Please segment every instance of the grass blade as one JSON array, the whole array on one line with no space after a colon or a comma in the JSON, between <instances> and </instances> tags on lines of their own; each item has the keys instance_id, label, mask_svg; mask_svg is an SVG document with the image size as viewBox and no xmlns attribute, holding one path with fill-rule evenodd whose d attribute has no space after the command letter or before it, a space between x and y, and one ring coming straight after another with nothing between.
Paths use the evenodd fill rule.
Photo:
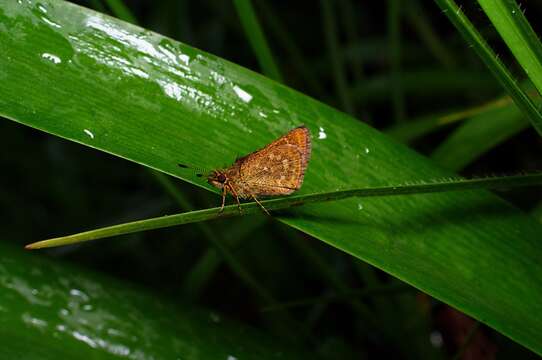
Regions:
<instances>
[{"instance_id":1,"label":"grass blade","mask_svg":"<svg viewBox=\"0 0 542 360\"><path fill-rule=\"evenodd\" d=\"M457 111L451 111L441 114L430 115L411 120L406 124L400 124L394 125L387 129L386 133L399 141L406 143L410 143L417 139L422 137L447 125L465 120L470 117L476 117L488 112L506 107L515 106L509 97L497 99L481 105Z\"/></svg>"},{"instance_id":2,"label":"grass blade","mask_svg":"<svg viewBox=\"0 0 542 360\"><path fill-rule=\"evenodd\" d=\"M244 29L246 35L265 75L279 82L284 82L278 67L274 60L269 46L253 7L251 0L234 0L234 3Z\"/></svg>"},{"instance_id":3,"label":"grass blade","mask_svg":"<svg viewBox=\"0 0 542 360\"><path fill-rule=\"evenodd\" d=\"M478 0L478 2L497 30L529 78L538 90L539 94L542 94L542 45L537 34L533 30L516 1L512 0Z\"/></svg>"},{"instance_id":4,"label":"grass blade","mask_svg":"<svg viewBox=\"0 0 542 360\"><path fill-rule=\"evenodd\" d=\"M444 167L453 171L459 171L472 162L479 158L481 155L515 135L529 127L529 123L515 105L511 105L504 108L497 108L472 117L457 128L442 142L438 146L431 155L433 159Z\"/></svg>"},{"instance_id":5,"label":"grass blade","mask_svg":"<svg viewBox=\"0 0 542 360\"><path fill-rule=\"evenodd\" d=\"M325 38L334 80L336 93L345 112L353 114L355 110L348 92L344 63L339 50L339 43L335 18L334 3L329 0L320 0L320 4Z\"/></svg>"},{"instance_id":6,"label":"grass blade","mask_svg":"<svg viewBox=\"0 0 542 360\"><path fill-rule=\"evenodd\" d=\"M538 185L542 184L542 174L535 174L477 179L459 180L416 185L391 186L375 188L356 189L309 195L300 195L277 199L261 201L262 205L269 211L275 211L308 204L340 200L355 197L367 197L384 196L472 190L477 189L498 189ZM219 213L219 208L213 208L131 222L52 239L41 241L27 245L26 249L36 249L67 245L137 232L215 219L254 213L262 210L255 202L241 204L241 212L236 205L225 206L223 212Z\"/></svg>"},{"instance_id":7,"label":"grass blade","mask_svg":"<svg viewBox=\"0 0 542 360\"><path fill-rule=\"evenodd\" d=\"M466 40L470 43L489 69L499 81L519 108L524 112L537 132L542 135L542 115L528 95L519 87L518 83L502 63L483 38L453 0L435 0L449 19L460 32Z\"/></svg>"},{"instance_id":8,"label":"grass blade","mask_svg":"<svg viewBox=\"0 0 542 360\"><path fill-rule=\"evenodd\" d=\"M391 91L392 95L392 102L394 114L394 121L397 123L402 123L405 119L405 106L404 95L402 90L401 67L401 35L400 30L401 0L388 0L388 33L390 48L390 63L391 67L390 71L391 75L392 87Z\"/></svg>"},{"instance_id":9,"label":"grass blade","mask_svg":"<svg viewBox=\"0 0 542 360\"><path fill-rule=\"evenodd\" d=\"M103 0L109 7L114 15L120 19L128 22L133 24L137 24L137 19L130 10L124 3L123 0Z\"/></svg>"}]
</instances>

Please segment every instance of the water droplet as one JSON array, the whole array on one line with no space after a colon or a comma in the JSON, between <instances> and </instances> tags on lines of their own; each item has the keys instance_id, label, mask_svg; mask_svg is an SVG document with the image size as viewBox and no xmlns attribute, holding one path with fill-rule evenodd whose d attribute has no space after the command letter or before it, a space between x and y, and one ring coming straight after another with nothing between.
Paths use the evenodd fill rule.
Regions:
<instances>
[{"instance_id":1,"label":"water droplet","mask_svg":"<svg viewBox=\"0 0 542 360\"><path fill-rule=\"evenodd\" d=\"M433 331L430 335L430 342L434 347L438 348L442 347L443 343L442 333L441 335L441 333L437 331Z\"/></svg>"},{"instance_id":2,"label":"water droplet","mask_svg":"<svg viewBox=\"0 0 542 360\"><path fill-rule=\"evenodd\" d=\"M16 277L8 277L0 279L0 280L5 287L12 290L16 291L25 300L31 304L38 305L46 306L50 305L50 301L46 294L41 294L37 289L32 287L23 279Z\"/></svg>"},{"instance_id":3,"label":"water droplet","mask_svg":"<svg viewBox=\"0 0 542 360\"><path fill-rule=\"evenodd\" d=\"M108 351L113 354L122 356L126 356L130 355L130 349L123 345L117 344L108 344L110 345L106 345ZM100 345L104 346L104 344L100 342Z\"/></svg>"},{"instance_id":4,"label":"water droplet","mask_svg":"<svg viewBox=\"0 0 542 360\"><path fill-rule=\"evenodd\" d=\"M111 336L125 336L125 334L119 330L112 328L108 328L107 330L107 334Z\"/></svg>"},{"instance_id":5,"label":"water droplet","mask_svg":"<svg viewBox=\"0 0 542 360\"><path fill-rule=\"evenodd\" d=\"M323 127L319 127L318 139L325 139L327 138L327 134L326 134L324 129Z\"/></svg>"},{"instance_id":6,"label":"water droplet","mask_svg":"<svg viewBox=\"0 0 542 360\"><path fill-rule=\"evenodd\" d=\"M368 147L365 147L365 152L367 155L370 151Z\"/></svg>"},{"instance_id":7,"label":"water droplet","mask_svg":"<svg viewBox=\"0 0 542 360\"><path fill-rule=\"evenodd\" d=\"M150 78L149 77L148 73L140 69L134 67L130 67L126 69L128 71L139 77L146 79Z\"/></svg>"},{"instance_id":8,"label":"water droplet","mask_svg":"<svg viewBox=\"0 0 542 360\"><path fill-rule=\"evenodd\" d=\"M90 130L86 129L84 129L84 132L92 139L94 139L94 135Z\"/></svg>"},{"instance_id":9,"label":"water droplet","mask_svg":"<svg viewBox=\"0 0 542 360\"><path fill-rule=\"evenodd\" d=\"M215 71L211 71L210 76L211 79L219 85L223 85L227 81L225 77L221 74L220 74Z\"/></svg>"},{"instance_id":10,"label":"water droplet","mask_svg":"<svg viewBox=\"0 0 542 360\"><path fill-rule=\"evenodd\" d=\"M85 302L89 300L89 296L84 292L78 289L73 288L71 289L70 290L70 295L78 298Z\"/></svg>"},{"instance_id":11,"label":"water droplet","mask_svg":"<svg viewBox=\"0 0 542 360\"><path fill-rule=\"evenodd\" d=\"M358 210L363 210L363 205L360 203L359 202L357 208L358 206Z\"/></svg>"},{"instance_id":12,"label":"water droplet","mask_svg":"<svg viewBox=\"0 0 542 360\"><path fill-rule=\"evenodd\" d=\"M237 360L237 357L236 357L232 355L228 355L227 360Z\"/></svg>"},{"instance_id":13,"label":"water droplet","mask_svg":"<svg viewBox=\"0 0 542 360\"><path fill-rule=\"evenodd\" d=\"M162 87L166 95L170 97L179 101L183 100L182 99L182 90L179 85L178 85L174 83L164 83Z\"/></svg>"},{"instance_id":14,"label":"water droplet","mask_svg":"<svg viewBox=\"0 0 542 360\"><path fill-rule=\"evenodd\" d=\"M184 54L180 54L179 57L179 58L185 65L189 65L190 57L188 55Z\"/></svg>"},{"instance_id":15,"label":"water droplet","mask_svg":"<svg viewBox=\"0 0 542 360\"><path fill-rule=\"evenodd\" d=\"M239 98L245 102L248 103L252 100L253 96L238 86L236 84L233 88L234 91Z\"/></svg>"},{"instance_id":16,"label":"water droplet","mask_svg":"<svg viewBox=\"0 0 542 360\"><path fill-rule=\"evenodd\" d=\"M48 325L46 321L32 316L28 313L24 313L22 316L22 319L25 324L39 329L44 329Z\"/></svg>"},{"instance_id":17,"label":"water droplet","mask_svg":"<svg viewBox=\"0 0 542 360\"><path fill-rule=\"evenodd\" d=\"M55 27L56 28L62 28L62 26L54 22L47 18L47 17L44 16L40 18L43 20L43 21L51 26Z\"/></svg>"},{"instance_id":18,"label":"water droplet","mask_svg":"<svg viewBox=\"0 0 542 360\"><path fill-rule=\"evenodd\" d=\"M96 348L97 346L96 342L88 336L82 333L77 331L73 331L72 334L74 338L85 343L93 348Z\"/></svg>"},{"instance_id":19,"label":"water droplet","mask_svg":"<svg viewBox=\"0 0 542 360\"><path fill-rule=\"evenodd\" d=\"M59 64L63 61L57 56L49 53L43 53L41 56L42 58L50 61L55 64Z\"/></svg>"},{"instance_id":20,"label":"water droplet","mask_svg":"<svg viewBox=\"0 0 542 360\"><path fill-rule=\"evenodd\" d=\"M259 115L264 118L267 118L267 115L264 113L263 112L259 112Z\"/></svg>"}]
</instances>

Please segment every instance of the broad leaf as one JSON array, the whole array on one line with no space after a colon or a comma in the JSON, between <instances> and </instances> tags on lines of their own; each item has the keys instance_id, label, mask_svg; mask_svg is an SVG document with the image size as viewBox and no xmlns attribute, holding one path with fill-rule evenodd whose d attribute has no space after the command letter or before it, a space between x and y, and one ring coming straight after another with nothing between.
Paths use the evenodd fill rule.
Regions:
<instances>
[{"instance_id":1,"label":"broad leaf","mask_svg":"<svg viewBox=\"0 0 542 360\"><path fill-rule=\"evenodd\" d=\"M215 313L195 309L163 299L140 288L122 283L116 280L64 264L60 265L46 259L41 259L0 243L0 335L2 339L2 358L7 359L116 359L120 357L134 359L297 359L307 356L248 327L233 323Z\"/></svg>"}]
</instances>

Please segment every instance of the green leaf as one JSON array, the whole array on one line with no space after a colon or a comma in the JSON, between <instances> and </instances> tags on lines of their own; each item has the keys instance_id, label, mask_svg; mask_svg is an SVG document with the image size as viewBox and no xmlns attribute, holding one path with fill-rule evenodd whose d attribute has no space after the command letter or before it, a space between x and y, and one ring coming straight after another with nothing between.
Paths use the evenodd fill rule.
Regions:
<instances>
[{"instance_id":1,"label":"green leaf","mask_svg":"<svg viewBox=\"0 0 542 360\"><path fill-rule=\"evenodd\" d=\"M533 30L516 1L512 0L478 0L478 2L504 40L508 47L511 51L537 89L540 94L542 94L542 45L537 34Z\"/></svg>"},{"instance_id":2,"label":"green leaf","mask_svg":"<svg viewBox=\"0 0 542 360\"><path fill-rule=\"evenodd\" d=\"M457 67L458 61L454 52L449 49L449 44L441 38L437 32L433 28L431 24L431 17L421 3L420 0L411 0L406 7L405 5L402 9L405 19L412 27L416 32L418 37L425 45L438 62L442 64L444 68L451 69Z\"/></svg>"},{"instance_id":3,"label":"green leaf","mask_svg":"<svg viewBox=\"0 0 542 360\"><path fill-rule=\"evenodd\" d=\"M521 89L516 80L486 42L457 5L454 0L435 0L449 19L460 32L463 36L473 47L483 61L517 105L526 115L537 132L542 135L542 115L528 95Z\"/></svg>"},{"instance_id":4,"label":"green leaf","mask_svg":"<svg viewBox=\"0 0 542 360\"><path fill-rule=\"evenodd\" d=\"M127 285L117 280L91 273L75 267L26 254L0 242L0 335L2 339L2 357L6 359L116 359L120 357L148 359L232 359L298 359L308 356L248 327L223 319L220 315L174 303L134 286Z\"/></svg>"},{"instance_id":5,"label":"green leaf","mask_svg":"<svg viewBox=\"0 0 542 360\"><path fill-rule=\"evenodd\" d=\"M404 94L402 89L401 70L401 31L400 24L401 4L400 0L387 0L388 9L387 20L390 55L390 75L392 83L391 89L392 97L391 101L393 106L394 122L399 123L404 122L406 115Z\"/></svg>"},{"instance_id":6,"label":"green leaf","mask_svg":"<svg viewBox=\"0 0 542 360\"><path fill-rule=\"evenodd\" d=\"M479 158L482 154L498 145L524 129L529 128L529 124L521 112L515 105L511 104L506 107L493 109L474 116L454 130L454 132L443 141L432 154L432 158L439 164L448 169L455 171L459 171L473 161Z\"/></svg>"},{"instance_id":7,"label":"green leaf","mask_svg":"<svg viewBox=\"0 0 542 360\"><path fill-rule=\"evenodd\" d=\"M313 134L312 158L300 194L304 194L434 179L450 175L426 158L342 113L250 71L211 55L142 29L65 2L48 0L38 2L6 2L0 6L0 51L0 114L10 119L153 168L209 189L202 180L176 166L180 162L210 168L231 164L235 157L255 150L292 128L305 122ZM542 353L542 304L542 283L536 275L542 272L540 240L542 225L487 191L467 191L460 193L426 194L387 198L349 199L288 210L277 219L378 267L441 300L469 314L537 352Z\"/></svg>"},{"instance_id":8,"label":"green leaf","mask_svg":"<svg viewBox=\"0 0 542 360\"><path fill-rule=\"evenodd\" d=\"M467 70L455 71L444 71L440 69L421 69L423 70L405 72L401 73L401 81L405 95L412 97L421 97L425 99L442 98L464 94L466 89L475 92L486 92L496 88L498 84L492 77L485 73L478 71L475 72ZM392 76L388 75L370 77L366 82L356 84L352 89L352 98L357 101L363 99L372 102L379 102L386 103L391 95L391 88L393 84Z\"/></svg>"},{"instance_id":9,"label":"green leaf","mask_svg":"<svg viewBox=\"0 0 542 360\"><path fill-rule=\"evenodd\" d=\"M497 99L481 105L457 111L450 111L438 114L433 114L410 120L408 123L394 125L386 129L385 133L401 142L409 143L430 133L442 128L447 125L452 124L470 117L480 116L482 114L499 108L512 106L510 98L506 97Z\"/></svg>"},{"instance_id":10,"label":"green leaf","mask_svg":"<svg viewBox=\"0 0 542 360\"><path fill-rule=\"evenodd\" d=\"M277 81L283 82L283 80L278 67L274 60L269 46L252 5L251 0L234 0L235 5L246 35L250 42L252 49L257 57L264 74Z\"/></svg>"},{"instance_id":11,"label":"green leaf","mask_svg":"<svg viewBox=\"0 0 542 360\"><path fill-rule=\"evenodd\" d=\"M337 96L340 101L343 110L351 114L354 112L354 106L347 90L347 83L346 72L343 59L339 50L339 43L335 12L335 4L328 0L320 0L320 6L324 36L326 45L329 55L329 65L333 73L333 79L335 87L335 91Z\"/></svg>"}]
</instances>

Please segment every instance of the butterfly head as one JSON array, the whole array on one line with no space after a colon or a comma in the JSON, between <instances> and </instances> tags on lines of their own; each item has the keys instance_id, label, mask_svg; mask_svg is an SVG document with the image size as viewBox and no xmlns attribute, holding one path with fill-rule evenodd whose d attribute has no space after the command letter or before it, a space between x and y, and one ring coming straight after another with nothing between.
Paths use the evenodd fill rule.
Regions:
<instances>
[{"instance_id":1,"label":"butterfly head","mask_svg":"<svg viewBox=\"0 0 542 360\"><path fill-rule=\"evenodd\" d=\"M227 181L227 178L224 172L220 170L213 170L208 177L208 183L217 188L222 189Z\"/></svg>"}]
</instances>

